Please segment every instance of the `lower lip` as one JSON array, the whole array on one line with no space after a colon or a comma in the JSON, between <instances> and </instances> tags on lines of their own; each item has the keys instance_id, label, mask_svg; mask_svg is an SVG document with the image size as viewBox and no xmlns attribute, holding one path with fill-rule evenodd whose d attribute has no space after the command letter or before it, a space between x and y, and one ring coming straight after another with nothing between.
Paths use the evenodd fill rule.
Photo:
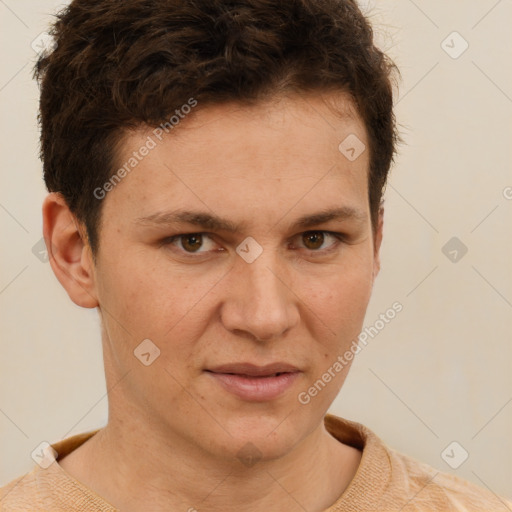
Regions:
<instances>
[{"instance_id":1,"label":"lower lip","mask_svg":"<svg viewBox=\"0 0 512 512\"><path fill-rule=\"evenodd\" d=\"M231 374L207 372L216 380L228 391L242 399L249 401L269 401L277 398L290 388L298 376L300 372L285 373L272 377L253 377Z\"/></svg>"}]
</instances>

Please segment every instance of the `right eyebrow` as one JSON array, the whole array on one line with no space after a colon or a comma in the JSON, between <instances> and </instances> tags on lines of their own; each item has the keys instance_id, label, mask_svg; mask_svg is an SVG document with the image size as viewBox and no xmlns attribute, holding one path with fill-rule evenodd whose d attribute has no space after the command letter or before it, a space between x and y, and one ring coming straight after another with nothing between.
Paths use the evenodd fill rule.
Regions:
<instances>
[{"instance_id":1,"label":"right eyebrow","mask_svg":"<svg viewBox=\"0 0 512 512\"><path fill-rule=\"evenodd\" d=\"M206 229L213 230L226 231L232 233L240 232L244 225L237 225L226 219L205 212L182 210L171 212L160 212L135 219L138 224L150 225L155 226L181 224L185 223L195 225Z\"/></svg>"}]
</instances>

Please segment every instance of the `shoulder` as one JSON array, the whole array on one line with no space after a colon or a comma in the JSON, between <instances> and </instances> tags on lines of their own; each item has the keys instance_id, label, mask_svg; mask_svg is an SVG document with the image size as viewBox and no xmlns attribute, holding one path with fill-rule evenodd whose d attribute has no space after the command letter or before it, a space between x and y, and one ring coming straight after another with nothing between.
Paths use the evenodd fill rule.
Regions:
<instances>
[{"instance_id":1,"label":"shoulder","mask_svg":"<svg viewBox=\"0 0 512 512\"><path fill-rule=\"evenodd\" d=\"M353 479L338 501L327 512L339 512L348 510L389 512L393 511L410 512L512 512L512 501L499 496L492 491L453 474L442 471L391 448L369 428L362 424L332 415L326 415L325 424L329 432L340 441L359 449L362 453L361 461Z\"/></svg>"},{"instance_id":2,"label":"shoulder","mask_svg":"<svg viewBox=\"0 0 512 512\"><path fill-rule=\"evenodd\" d=\"M422 511L458 511L462 512L479 511L500 511L507 512L512 510L512 501L499 496L490 490L451 473L444 472L386 446L391 465L391 476L389 484L390 495L396 494L403 488L404 507L403 512Z\"/></svg>"},{"instance_id":3,"label":"shoulder","mask_svg":"<svg viewBox=\"0 0 512 512\"><path fill-rule=\"evenodd\" d=\"M55 462L45 469L38 466L28 473L15 479L0 489L0 512L65 512L76 511L99 512L115 512L115 508L81 483L69 475Z\"/></svg>"},{"instance_id":4,"label":"shoulder","mask_svg":"<svg viewBox=\"0 0 512 512\"><path fill-rule=\"evenodd\" d=\"M114 508L66 472L59 464L57 460L69 454L98 432L99 429L76 435L50 445L42 449L41 454L44 465L37 464L30 472L13 480L6 485L0 488L0 512L33 512L37 511L68 512L72 510L107 512L114 512Z\"/></svg>"},{"instance_id":5,"label":"shoulder","mask_svg":"<svg viewBox=\"0 0 512 512\"><path fill-rule=\"evenodd\" d=\"M46 469L36 466L29 472L15 479L0 489L0 512L23 512L48 511L57 512L74 510L69 504L74 502L68 498L75 498L78 491L71 480L65 477L57 464L53 463Z\"/></svg>"},{"instance_id":6,"label":"shoulder","mask_svg":"<svg viewBox=\"0 0 512 512\"><path fill-rule=\"evenodd\" d=\"M16 478L4 486L0 488L0 512L18 512L34 510L34 505L39 502L39 497L37 488L36 467L32 471Z\"/></svg>"}]
</instances>

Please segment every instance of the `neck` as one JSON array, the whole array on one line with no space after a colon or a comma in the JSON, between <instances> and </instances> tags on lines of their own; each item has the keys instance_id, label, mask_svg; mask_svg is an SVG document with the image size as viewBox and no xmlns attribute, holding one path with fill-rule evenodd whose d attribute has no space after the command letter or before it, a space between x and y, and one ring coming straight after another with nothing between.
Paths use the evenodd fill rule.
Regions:
<instances>
[{"instance_id":1,"label":"neck","mask_svg":"<svg viewBox=\"0 0 512 512\"><path fill-rule=\"evenodd\" d=\"M190 511L206 509L212 512L243 510L250 512L274 510L301 511L322 511L334 503L343 492L356 472L362 453L334 439L326 430L323 422L291 451L281 458L244 465L237 461L216 459L170 432L156 426L134 422L132 418L140 418L144 415L133 415L120 421L112 418L106 427L59 463L65 470L119 509L128 512L147 510L147 504L151 503L151 511L178 510Z\"/></svg>"}]
</instances>

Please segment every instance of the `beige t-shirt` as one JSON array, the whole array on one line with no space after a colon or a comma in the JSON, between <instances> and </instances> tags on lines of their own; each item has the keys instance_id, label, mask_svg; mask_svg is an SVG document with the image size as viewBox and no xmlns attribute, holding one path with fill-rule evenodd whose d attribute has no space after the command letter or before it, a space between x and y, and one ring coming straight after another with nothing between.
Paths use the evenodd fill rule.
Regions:
<instances>
[{"instance_id":1,"label":"beige t-shirt","mask_svg":"<svg viewBox=\"0 0 512 512\"><path fill-rule=\"evenodd\" d=\"M380 438L364 425L328 414L325 418L325 424L328 431L341 442L355 447L362 451L362 458L355 476L338 500L324 512L361 512L365 511L386 512L445 512L449 511L466 512L512 512L512 501L499 497L492 492L454 475L442 472L389 448ZM115 512L115 507L69 475L57 462L95 434L97 430L68 438L52 445L58 454L56 460L45 469L38 465L30 472L14 480L0 490L0 512L44 511Z\"/></svg>"}]
</instances>

